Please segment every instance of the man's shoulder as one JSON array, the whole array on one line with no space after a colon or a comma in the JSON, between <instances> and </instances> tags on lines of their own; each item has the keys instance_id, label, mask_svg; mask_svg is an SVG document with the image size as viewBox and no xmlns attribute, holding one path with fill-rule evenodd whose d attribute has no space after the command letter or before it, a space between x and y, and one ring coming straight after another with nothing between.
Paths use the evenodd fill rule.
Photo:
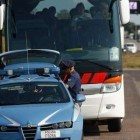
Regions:
<instances>
[{"instance_id":1,"label":"man's shoulder","mask_svg":"<svg viewBox=\"0 0 140 140\"><path fill-rule=\"evenodd\" d=\"M79 73L76 71L75 71L71 73L71 76L75 78L78 78L79 80L80 76Z\"/></svg>"}]
</instances>

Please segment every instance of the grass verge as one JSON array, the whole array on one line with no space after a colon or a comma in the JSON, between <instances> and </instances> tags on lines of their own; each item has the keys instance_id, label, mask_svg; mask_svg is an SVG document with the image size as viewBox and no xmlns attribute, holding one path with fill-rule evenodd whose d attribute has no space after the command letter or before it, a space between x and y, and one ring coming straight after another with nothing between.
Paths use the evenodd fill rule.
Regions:
<instances>
[{"instance_id":1,"label":"grass verge","mask_svg":"<svg viewBox=\"0 0 140 140\"><path fill-rule=\"evenodd\" d=\"M135 54L129 53L123 53L123 68L140 68L140 51Z\"/></svg>"}]
</instances>

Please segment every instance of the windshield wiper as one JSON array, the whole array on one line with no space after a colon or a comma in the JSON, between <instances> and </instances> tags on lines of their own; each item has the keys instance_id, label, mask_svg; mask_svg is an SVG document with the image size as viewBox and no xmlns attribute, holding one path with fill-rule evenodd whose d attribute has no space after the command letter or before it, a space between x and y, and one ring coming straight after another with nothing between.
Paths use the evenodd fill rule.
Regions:
<instances>
[{"instance_id":1,"label":"windshield wiper","mask_svg":"<svg viewBox=\"0 0 140 140\"><path fill-rule=\"evenodd\" d=\"M15 14L13 9L11 9L12 21L11 19L12 25L12 29L13 27L12 33L14 38L16 38L17 32L17 28L16 23Z\"/></svg>"}]
</instances>

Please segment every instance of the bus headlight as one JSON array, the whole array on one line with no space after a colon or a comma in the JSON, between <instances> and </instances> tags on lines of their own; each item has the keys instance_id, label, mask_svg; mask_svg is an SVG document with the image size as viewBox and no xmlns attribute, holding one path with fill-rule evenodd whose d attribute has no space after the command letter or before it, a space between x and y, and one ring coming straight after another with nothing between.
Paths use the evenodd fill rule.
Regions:
<instances>
[{"instance_id":1,"label":"bus headlight","mask_svg":"<svg viewBox=\"0 0 140 140\"><path fill-rule=\"evenodd\" d=\"M103 84L101 89L101 93L110 93L118 91L120 89L121 85L120 83L111 83L109 84Z\"/></svg>"},{"instance_id":2,"label":"bus headlight","mask_svg":"<svg viewBox=\"0 0 140 140\"><path fill-rule=\"evenodd\" d=\"M121 85L122 77L120 76L117 76L113 77L106 79L102 85L101 89L101 93L110 93L118 91L121 87Z\"/></svg>"}]
</instances>

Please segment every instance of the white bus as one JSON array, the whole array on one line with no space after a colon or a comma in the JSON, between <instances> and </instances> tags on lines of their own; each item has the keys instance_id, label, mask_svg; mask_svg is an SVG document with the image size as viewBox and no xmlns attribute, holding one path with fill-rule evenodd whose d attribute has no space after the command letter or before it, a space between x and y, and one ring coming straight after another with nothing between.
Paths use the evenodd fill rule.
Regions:
<instances>
[{"instance_id":1,"label":"white bus","mask_svg":"<svg viewBox=\"0 0 140 140\"><path fill-rule=\"evenodd\" d=\"M82 86L86 95L86 100L82 106L82 112L85 120L104 120L107 122L109 131L121 131L121 121L125 115L124 91L122 63L122 46L123 38L121 34L121 30L124 24L128 23L130 18L129 9L129 0L1 0L0 10L1 46L1 52L12 50L18 50L27 48L36 49L51 49L60 51L63 59L73 59L76 63L76 70L80 73Z\"/></svg>"}]
</instances>

